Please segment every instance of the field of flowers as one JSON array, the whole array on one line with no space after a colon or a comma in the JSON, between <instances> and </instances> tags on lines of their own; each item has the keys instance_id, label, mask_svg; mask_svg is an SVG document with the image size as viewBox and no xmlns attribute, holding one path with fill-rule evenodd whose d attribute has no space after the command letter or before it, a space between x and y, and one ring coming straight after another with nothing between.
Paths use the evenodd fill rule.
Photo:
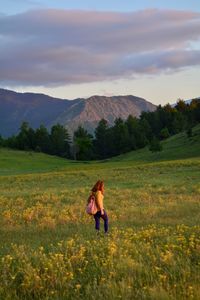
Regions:
<instances>
[{"instance_id":1,"label":"field of flowers","mask_svg":"<svg viewBox=\"0 0 200 300\"><path fill-rule=\"evenodd\" d=\"M83 163L73 167L68 166L64 168L41 173L0 176L0 231L1 237L0 260L0 299L48 299L52 300L71 299L192 299L199 300L200 291L200 158L169 162L160 162L134 165L131 161L125 162ZM97 179L103 179L105 183L105 207L109 216L110 228L109 234L105 237L101 226L101 236L95 234L93 218L85 214L85 205L90 189Z\"/></svg>"}]
</instances>

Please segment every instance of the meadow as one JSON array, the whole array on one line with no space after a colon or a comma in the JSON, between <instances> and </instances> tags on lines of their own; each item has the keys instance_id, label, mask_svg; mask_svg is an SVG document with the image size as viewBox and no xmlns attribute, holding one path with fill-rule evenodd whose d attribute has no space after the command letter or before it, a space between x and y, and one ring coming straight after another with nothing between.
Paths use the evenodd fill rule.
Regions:
<instances>
[{"instance_id":1,"label":"meadow","mask_svg":"<svg viewBox=\"0 0 200 300\"><path fill-rule=\"evenodd\" d=\"M197 127L192 138L188 140L183 133L162 143L165 149L160 153L151 153L145 149L101 162L74 162L41 154L0 149L0 233L1 237L0 260L0 299L48 299L52 300L71 299L167 299L199 299L200 291L200 150L200 127ZM93 218L85 213L85 204L91 188L98 178L105 181L105 205L109 218L109 235L104 235L102 221L100 237L96 235Z\"/></svg>"}]
</instances>

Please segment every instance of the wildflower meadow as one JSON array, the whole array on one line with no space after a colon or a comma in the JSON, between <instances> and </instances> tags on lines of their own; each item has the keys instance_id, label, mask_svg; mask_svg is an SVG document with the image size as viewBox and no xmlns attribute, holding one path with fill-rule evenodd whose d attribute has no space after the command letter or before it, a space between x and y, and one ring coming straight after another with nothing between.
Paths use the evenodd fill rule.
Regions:
<instances>
[{"instance_id":1,"label":"wildflower meadow","mask_svg":"<svg viewBox=\"0 0 200 300\"><path fill-rule=\"evenodd\" d=\"M47 168L42 170L38 166L31 172L23 171L23 162L26 158L22 155L21 164L14 171L10 165L9 175L2 172L0 179L0 225L1 237L0 260L0 299L49 299L53 300L70 299L191 299L199 300L200 290L200 162L199 157L181 160L136 163L130 160L83 163L68 162L50 170L52 157ZM90 190L93 185L99 178L105 181L105 195L104 202L109 218L109 234L104 236L102 222L100 236L96 235L93 218L85 213L85 206ZM32 160L36 156L40 154L33 154Z\"/></svg>"}]
</instances>

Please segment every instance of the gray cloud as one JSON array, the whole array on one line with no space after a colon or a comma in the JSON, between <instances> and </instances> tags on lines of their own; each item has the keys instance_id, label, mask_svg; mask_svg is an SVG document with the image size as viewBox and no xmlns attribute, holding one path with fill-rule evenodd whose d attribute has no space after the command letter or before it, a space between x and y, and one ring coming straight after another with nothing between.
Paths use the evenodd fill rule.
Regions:
<instances>
[{"instance_id":1,"label":"gray cloud","mask_svg":"<svg viewBox=\"0 0 200 300\"><path fill-rule=\"evenodd\" d=\"M38 10L11 16L0 16L0 79L4 84L37 85L61 85L69 83L89 82L109 79L109 80L142 74L154 74L167 71L176 71L182 68L200 64L200 50L192 50L191 42L198 42L200 38L200 14L195 12L152 10L147 10L130 13L96 12L49 10Z\"/></svg>"}]
</instances>

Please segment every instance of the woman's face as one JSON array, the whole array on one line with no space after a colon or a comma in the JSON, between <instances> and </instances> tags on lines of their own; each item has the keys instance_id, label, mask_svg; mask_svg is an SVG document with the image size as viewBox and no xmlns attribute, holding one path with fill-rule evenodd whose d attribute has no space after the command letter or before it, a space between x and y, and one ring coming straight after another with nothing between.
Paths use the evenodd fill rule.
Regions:
<instances>
[{"instance_id":1,"label":"woman's face","mask_svg":"<svg viewBox=\"0 0 200 300\"><path fill-rule=\"evenodd\" d=\"M103 194L105 189L104 188L104 184L102 184L102 190Z\"/></svg>"}]
</instances>

